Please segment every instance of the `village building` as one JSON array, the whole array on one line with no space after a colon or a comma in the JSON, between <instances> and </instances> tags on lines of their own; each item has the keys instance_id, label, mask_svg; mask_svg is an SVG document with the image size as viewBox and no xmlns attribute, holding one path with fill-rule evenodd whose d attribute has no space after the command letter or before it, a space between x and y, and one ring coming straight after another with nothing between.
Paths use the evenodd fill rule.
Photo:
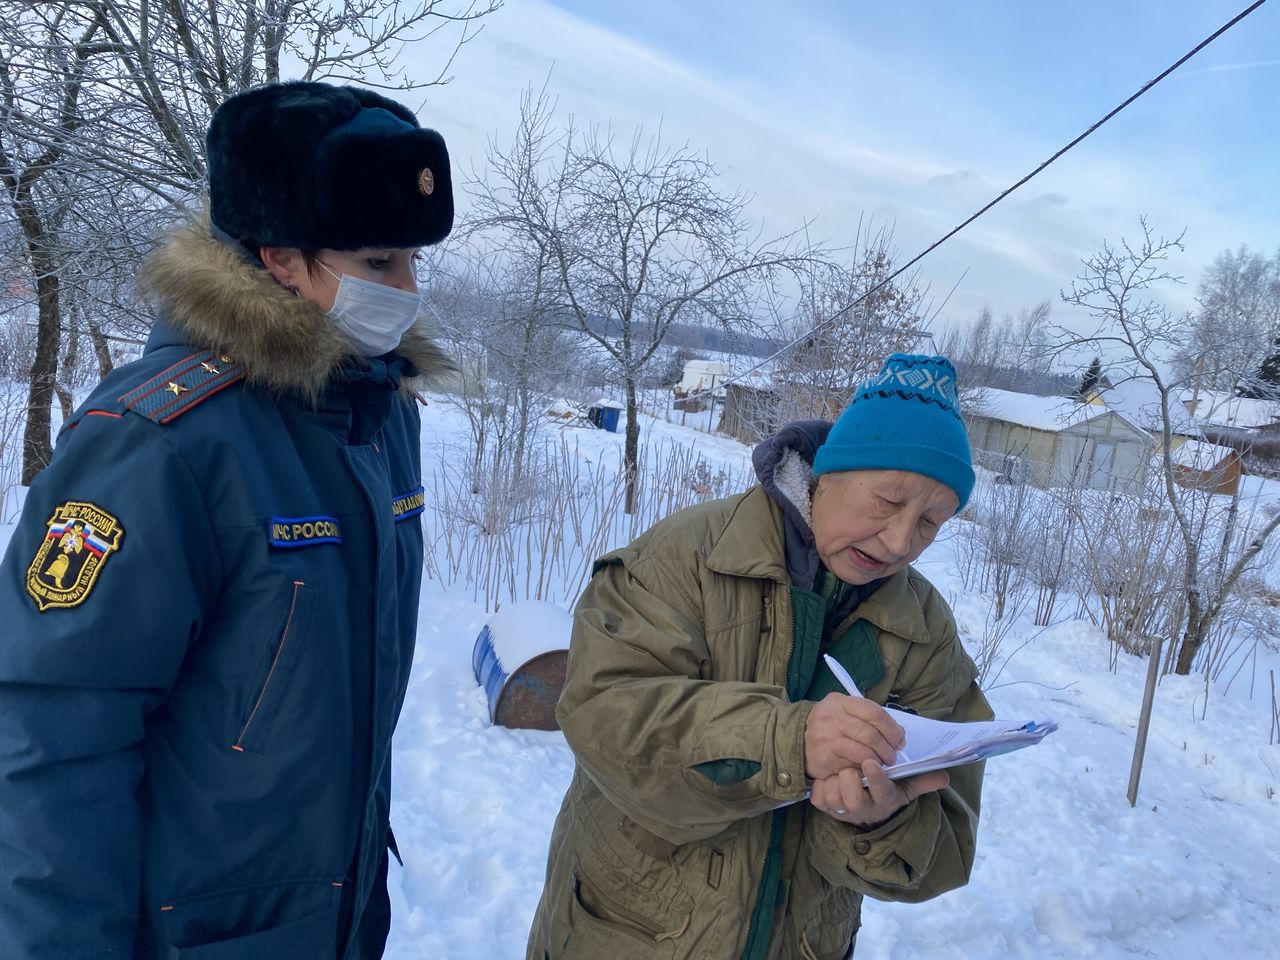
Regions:
<instances>
[{"instance_id":1,"label":"village building","mask_svg":"<svg viewBox=\"0 0 1280 960\"><path fill-rule=\"evenodd\" d=\"M1175 481L1184 487L1205 490L1215 494L1232 495L1238 492L1243 469L1243 460L1236 450L1202 440L1187 440L1171 453L1172 472Z\"/></svg>"},{"instance_id":2,"label":"village building","mask_svg":"<svg viewBox=\"0 0 1280 960\"><path fill-rule=\"evenodd\" d=\"M1029 482L1040 487L1079 485L1094 489L1118 491L1143 483L1156 445L1148 432L1119 413L1091 403L1063 397L1045 397L981 387L964 413L976 463L1009 482Z\"/></svg>"}]
</instances>

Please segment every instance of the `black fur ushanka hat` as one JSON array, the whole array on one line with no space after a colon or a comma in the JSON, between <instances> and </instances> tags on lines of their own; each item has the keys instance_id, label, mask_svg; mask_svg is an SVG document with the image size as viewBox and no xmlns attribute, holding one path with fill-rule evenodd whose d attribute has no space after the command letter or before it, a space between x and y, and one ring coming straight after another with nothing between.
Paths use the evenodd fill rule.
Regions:
<instances>
[{"instance_id":1,"label":"black fur ushanka hat","mask_svg":"<svg viewBox=\"0 0 1280 960\"><path fill-rule=\"evenodd\" d=\"M211 214L213 225L251 249L259 245L352 250L367 247L411 247L437 243L449 235L454 213L449 159L443 138L433 130L421 128L412 112L394 101L367 90L315 82L285 82L259 86L229 98L214 112L206 136Z\"/></svg>"}]
</instances>

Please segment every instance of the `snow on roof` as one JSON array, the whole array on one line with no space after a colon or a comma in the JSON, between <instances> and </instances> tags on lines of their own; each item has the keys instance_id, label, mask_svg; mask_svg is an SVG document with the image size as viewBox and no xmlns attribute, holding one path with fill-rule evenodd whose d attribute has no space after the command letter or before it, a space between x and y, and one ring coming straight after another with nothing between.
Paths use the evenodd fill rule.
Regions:
<instances>
[{"instance_id":1,"label":"snow on roof","mask_svg":"<svg viewBox=\"0 0 1280 960\"><path fill-rule=\"evenodd\" d=\"M1037 429L1056 432L1078 423L1082 423L1108 413L1105 409L1064 397L1049 397L1026 394L986 387L977 389L975 399L968 412L973 414Z\"/></svg>"},{"instance_id":2,"label":"snow on roof","mask_svg":"<svg viewBox=\"0 0 1280 960\"><path fill-rule=\"evenodd\" d=\"M1122 381L1103 392L1101 396L1106 408L1123 416L1130 422L1150 432L1159 432L1163 429L1159 389L1153 379L1135 376ZM1195 419L1182 404L1171 398L1169 411L1174 434L1199 434L1199 428Z\"/></svg>"},{"instance_id":3,"label":"snow on roof","mask_svg":"<svg viewBox=\"0 0 1280 960\"><path fill-rule=\"evenodd\" d=\"M1241 398L1224 392L1208 391L1188 392L1183 395L1183 402L1194 404L1193 412L1202 423L1239 428L1253 428L1272 424L1280 420L1280 401Z\"/></svg>"},{"instance_id":4,"label":"snow on roof","mask_svg":"<svg viewBox=\"0 0 1280 960\"><path fill-rule=\"evenodd\" d=\"M1225 460L1236 452L1230 448L1198 440L1188 440L1171 453L1171 462L1176 465L1203 471L1209 471L1219 466Z\"/></svg>"},{"instance_id":5,"label":"snow on roof","mask_svg":"<svg viewBox=\"0 0 1280 960\"><path fill-rule=\"evenodd\" d=\"M743 375L731 377L728 387L740 387L755 391L771 391L787 381L779 378L768 369L751 371Z\"/></svg>"}]
</instances>

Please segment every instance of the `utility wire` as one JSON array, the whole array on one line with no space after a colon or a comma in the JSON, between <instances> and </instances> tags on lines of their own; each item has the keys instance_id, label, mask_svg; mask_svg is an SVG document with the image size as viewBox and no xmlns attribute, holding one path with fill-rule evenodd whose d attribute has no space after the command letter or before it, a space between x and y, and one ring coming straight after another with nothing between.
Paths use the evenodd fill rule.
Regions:
<instances>
[{"instance_id":1,"label":"utility wire","mask_svg":"<svg viewBox=\"0 0 1280 960\"><path fill-rule=\"evenodd\" d=\"M838 320L869 297L888 284L1028 182L1142 96L1215 40L1264 4L1267 0L1257 0L1200 42L1189 51L1097 121L1019 180L907 262L871 287L852 302L798 338L790 342L742 373L726 379L718 389L737 383Z\"/></svg>"}]
</instances>

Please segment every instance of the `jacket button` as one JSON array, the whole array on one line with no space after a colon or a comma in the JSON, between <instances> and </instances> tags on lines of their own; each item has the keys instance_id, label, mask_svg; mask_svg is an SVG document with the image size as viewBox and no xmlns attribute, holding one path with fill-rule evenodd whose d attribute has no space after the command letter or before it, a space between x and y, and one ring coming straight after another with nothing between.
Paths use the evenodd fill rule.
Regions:
<instances>
[{"instance_id":1,"label":"jacket button","mask_svg":"<svg viewBox=\"0 0 1280 960\"><path fill-rule=\"evenodd\" d=\"M776 781L779 786L785 788L790 787L792 780L791 775L786 771L781 771L776 776Z\"/></svg>"},{"instance_id":2,"label":"jacket button","mask_svg":"<svg viewBox=\"0 0 1280 960\"><path fill-rule=\"evenodd\" d=\"M867 855L871 849L871 842L863 837L855 841L854 845L854 849L857 854L861 856Z\"/></svg>"}]
</instances>

